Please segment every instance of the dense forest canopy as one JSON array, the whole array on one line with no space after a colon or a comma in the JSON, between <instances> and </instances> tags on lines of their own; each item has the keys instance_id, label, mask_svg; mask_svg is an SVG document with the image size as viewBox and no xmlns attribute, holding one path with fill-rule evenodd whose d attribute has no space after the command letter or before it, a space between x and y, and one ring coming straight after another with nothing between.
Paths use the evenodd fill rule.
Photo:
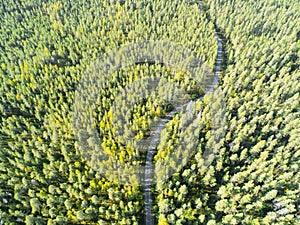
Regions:
<instances>
[{"instance_id":1,"label":"dense forest canopy","mask_svg":"<svg viewBox=\"0 0 300 225\"><path fill-rule=\"evenodd\" d=\"M195 149L184 166L169 178L153 185L153 211L156 224L300 224L300 174L299 170L300 156L300 116L299 107L300 73L300 3L296 0L231 0L205 0L202 12L197 1L137 0L133 1L103 0L25 0L7 0L0 3L0 202L0 224L144 224L144 203L143 186L135 183L136 177L131 180L135 185L123 184L102 174L108 164L99 164L97 160L91 161L83 152L85 146L80 141L84 135L74 131L74 100L81 80L93 63L113 49L133 43L149 40L162 41L188 49L203 62L209 71L214 70L218 47L215 31L219 34L225 49L222 61L222 72L217 92L225 98L219 99L213 94L204 95L205 90L193 75L158 63L142 62L118 70L99 79L106 86L100 90L94 110L96 114L94 127L99 134L102 149L113 158L126 165L144 165L147 152L135 149L136 144L152 135L150 123L164 117L175 108L166 101L156 98L159 94L143 99L138 99L132 91L122 95L136 102L124 118L123 136L133 135L133 141L125 145L117 136L117 132L112 125L117 110L124 111L127 107L117 95L140 79L163 79L180 86L188 99L195 99L192 112L200 118L196 131L198 139L182 129L187 119L184 109L174 114L163 131L153 161L157 164L170 161L183 137L194 145L180 145L181 151ZM225 122L215 149L215 156L209 164L204 163L205 149L212 144L212 136L221 132L212 123L212 109L217 108L225 104L226 110L222 116ZM147 82L140 82L134 89L147 89ZM87 144L97 148L98 142L88 138ZM168 90L158 86L156 92L164 95ZM83 113L81 117L82 121L89 117Z\"/></svg>"},{"instance_id":2,"label":"dense forest canopy","mask_svg":"<svg viewBox=\"0 0 300 225\"><path fill-rule=\"evenodd\" d=\"M221 86L226 98L228 128L220 158L205 171L199 169L199 158L195 158L184 170L164 185L157 186L157 200L159 220L163 224L272 224L299 224L299 158L300 122L299 117L300 59L299 13L300 5L298 1L222 1L207 0L205 5L207 15L220 31L226 43L226 68L222 75Z\"/></svg>"}]
</instances>

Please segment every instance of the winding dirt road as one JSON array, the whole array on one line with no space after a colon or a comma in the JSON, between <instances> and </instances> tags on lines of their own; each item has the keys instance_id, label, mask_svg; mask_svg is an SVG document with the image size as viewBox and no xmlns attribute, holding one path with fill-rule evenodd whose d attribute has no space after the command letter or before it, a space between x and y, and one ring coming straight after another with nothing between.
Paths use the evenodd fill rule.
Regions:
<instances>
[{"instance_id":1,"label":"winding dirt road","mask_svg":"<svg viewBox=\"0 0 300 225\"><path fill-rule=\"evenodd\" d=\"M153 168L154 170L153 161L154 151L158 144L160 139L160 135L162 131L165 127L167 122L172 119L173 115L181 110L185 106L183 105L178 107L172 111L163 119L161 121L154 132L153 136L149 145L147 153L145 170L144 179L144 188L145 210L145 225L154 225L154 217L152 211L152 200L151 185L153 182ZM209 93L213 91L215 86L218 84L219 78L221 72L222 58L223 54L222 41L218 34L215 32L215 37L217 38L218 48L218 52L216 60L214 78L213 82L207 87L206 93ZM199 1L199 5L202 12L203 10L203 6L201 1ZM192 101L186 104L189 105Z\"/></svg>"}]
</instances>

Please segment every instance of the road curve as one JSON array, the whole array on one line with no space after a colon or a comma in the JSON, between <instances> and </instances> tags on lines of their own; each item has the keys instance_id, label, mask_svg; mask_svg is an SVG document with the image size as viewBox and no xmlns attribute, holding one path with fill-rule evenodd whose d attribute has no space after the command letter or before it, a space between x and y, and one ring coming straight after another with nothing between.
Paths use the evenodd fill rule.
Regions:
<instances>
[{"instance_id":1,"label":"road curve","mask_svg":"<svg viewBox=\"0 0 300 225\"><path fill-rule=\"evenodd\" d=\"M158 144L160 139L160 135L166 124L170 120L171 120L174 114L182 109L184 105L183 105L176 108L172 111L164 118L160 122L155 130L148 148L146 159L146 163L144 177L144 190L145 212L145 225L154 225L154 217L152 211L152 199L151 186L153 178L153 161L154 151ZM215 35L218 45L218 52L215 65L214 79L212 83L206 88L206 93L213 92L214 88L218 83L221 71L222 59L223 54L222 41L218 34L216 32ZM203 11L203 5L201 1L199 1L200 10ZM188 104L192 102L186 103ZM203 98L198 98L201 99Z\"/></svg>"}]
</instances>

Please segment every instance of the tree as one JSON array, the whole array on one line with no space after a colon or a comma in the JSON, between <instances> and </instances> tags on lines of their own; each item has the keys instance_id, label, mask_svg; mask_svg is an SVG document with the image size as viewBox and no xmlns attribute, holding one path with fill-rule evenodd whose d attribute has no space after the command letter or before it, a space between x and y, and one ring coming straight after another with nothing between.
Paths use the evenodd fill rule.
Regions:
<instances>
[{"instance_id":1,"label":"tree","mask_svg":"<svg viewBox=\"0 0 300 225\"><path fill-rule=\"evenodd\" d=\"M165 216L164 214L160 214L158 222L158 225L169 225L168 221Z\"/></svg>"}]
</instances>

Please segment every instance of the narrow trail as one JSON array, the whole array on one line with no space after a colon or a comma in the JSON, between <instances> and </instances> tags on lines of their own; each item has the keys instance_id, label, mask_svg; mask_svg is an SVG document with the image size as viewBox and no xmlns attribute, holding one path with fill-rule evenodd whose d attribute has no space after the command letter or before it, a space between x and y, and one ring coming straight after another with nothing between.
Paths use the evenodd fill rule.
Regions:
<instances>
[{"instance_id":1,"label":"narrow trail","mask_svg":"<svg viewBox=\"0 0 300 225\"><path fill-rule=\"evenodd\" d=\"M161 121L154 132L152 139L149 145L147 153L145 170L144 179L144 188L145 210L145 225L154 225L154 217L152 211L152 199L151 186L153 178L153 171L154 167L152 162L154 155L154 151L158 144L160 139L160 135L162 131L165 127L167 122L172 119L174 114L182 109L185 105L189 105L194 101L204 98L202 97L191 101L184 105L179 106L172 111L164 118ZM214 87L218 84L219 78L221 72L222 60L223 53L222 40L216 32L215 35L218 45L218 50L215 67L214 78L213 82L208 86L207 85L206 93L211 93L214 89ZM200 10L203 11L203 5L201 1L199 1Z\"/></svg>"}]
</instances>

